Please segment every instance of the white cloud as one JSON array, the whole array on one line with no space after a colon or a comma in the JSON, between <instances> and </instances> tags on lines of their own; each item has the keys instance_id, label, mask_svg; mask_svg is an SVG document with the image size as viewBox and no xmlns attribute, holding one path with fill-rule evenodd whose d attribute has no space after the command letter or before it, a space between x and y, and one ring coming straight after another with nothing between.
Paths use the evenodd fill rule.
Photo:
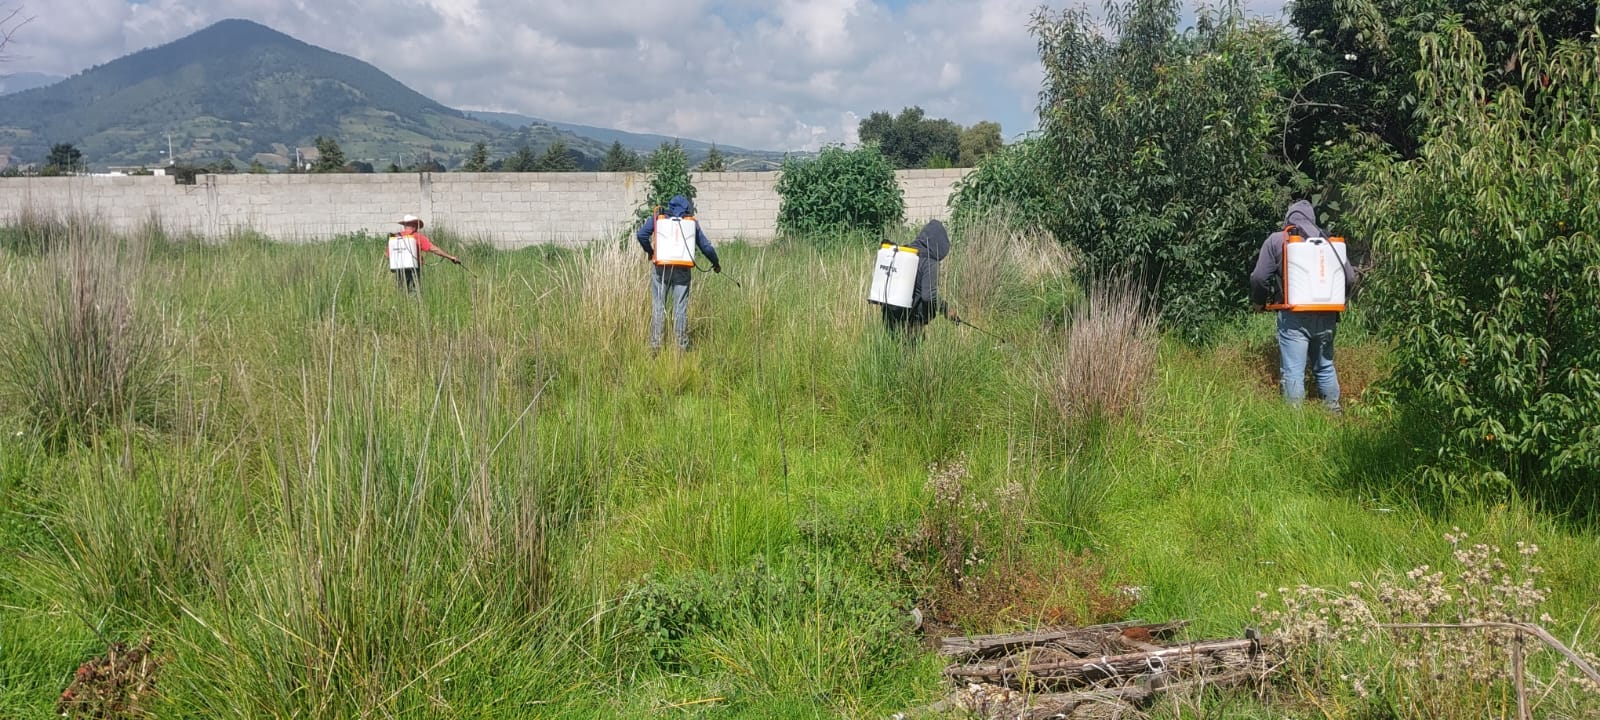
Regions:
<instances>
[{"instance_id":1,"label":"white cloud","mask_svg":"<svg viewBox=\"0 0 1600 720\"><path fill-rule=\"evenodd\" d=\"M20 35L9 70L69 74L142 48L165 43L228 17L250 18L318 46L363 59L442 103L465 108L504 110L552 119L771 149L811 149L826 143L855 141L855 121L871 112L913 105L965 124L987 119L999 120L1009 136L1029 129L1041 74L1028 24L1038 0L602 0L529 3L519 0L95 0L0 0L0 6L21 3L35 19ZM1282 0L1249 0L1251 10L1270 14Z\"/></svg>"}]
</instances>

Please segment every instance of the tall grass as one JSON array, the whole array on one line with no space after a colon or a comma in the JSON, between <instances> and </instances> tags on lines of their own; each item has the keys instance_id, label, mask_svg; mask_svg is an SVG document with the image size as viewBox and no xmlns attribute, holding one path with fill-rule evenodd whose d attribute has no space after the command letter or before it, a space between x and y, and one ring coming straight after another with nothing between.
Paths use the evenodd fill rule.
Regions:
<instances>
[{"instance_id":1,"label":"tall grass","mask_svg":"<svg viewBox=\"0 0 1600 720\"><path fill-rule=\"evenodd\" d=\"M1253 386L1237 351L1163 349L1107 285L1076 301L1069 287L1010 264L985 312L1007 344L940 322L914 347L885 336L863 297L871 249L723 243L723 275L696 275L690 310L696 352L647 355L648 263L628 246L484 253L470 273L432 265L422 294L397 293L374 241L354 238L322 245L163 242L132 266L132 328L147 316L171 338L160 405L177 423L106 423L80 443L51 443L25 404L0 405L0 716L45 717L77 666L114 642L150 637L160 662L156 711L167 717L881 717L940 696L939 664L912 629L911 608L933 609L940 577L963 572L960 601L943 604L958 626L1001 629L1123 611L1151 619L1192 618L1201 633L1236 633L1260 588L1309 582L1330 584L1448 554L1417 535L1444 522L1538 542L1549 552L1550 610L1581 646L1595 635L1577 621L1589 607L1600 543L1516 508L1420 512L1398 486L1391 497L1347 481L1348 445L1380 425L1349 434L1323 416L1291 413ZM6 252L0 299L30 323L57 316L54 282L70 248L59 244L44 254ZM1121 366L1087 354L1078 399L1065 431L1054 397L1073 345L1114 354L1135 340L1146 364ZM962 463L961 504L941 503L927 468ZM1081 433L1078 408L1141 408ZM971 245L951 256L951 295L961 264L986 252ZM952 538L942 555L917 538ZM1201 705L1196 716L1230 717Z\"/></svg>"},{"instance_id":2,"label":"tall grass","mask_svg":"<svg viewBox=\"0 0 1600 720\"><path fill-rule=\"evenodd\" d=\"M164 328L137 299L140 284L150 279L144 271L144 249L95 225L80 221L56 227L42 235L41 246L56 248L44 262L17 273L16 285L33 298L32 311L7 313L7 342L0 346L0 394L48 435L91 433L114 423L152 421L159 413L167 350L162 338Z\"/></svg>"}]
</instances>

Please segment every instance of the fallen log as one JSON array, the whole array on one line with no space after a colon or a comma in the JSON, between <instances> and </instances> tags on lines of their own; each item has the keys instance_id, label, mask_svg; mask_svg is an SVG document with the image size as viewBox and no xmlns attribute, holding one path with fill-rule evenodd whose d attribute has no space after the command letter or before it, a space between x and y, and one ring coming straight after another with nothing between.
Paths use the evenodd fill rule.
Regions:
<instances>
[{"instance_id":1,"label":"fallen log","mask_svg":"<svg viewBox=\"0 0 1600 720\"><path fill-rule=\"evenodd\" d=\"M945 674L954 680L962 682L985 682L1012 688L1046 687L1051 688L1090 684L1108 680L1125 680L1142 675L1179 675L1195 670L1236 669L1248 666L1262 648L1259 639L1247 639L1198 642L1149 651L1039 663L1002 661L997 663L958 666L946 669Z\"/></svg>"},{"instance_id":2,"label":"fallen log","mask_svg":"<svg viewBox=\"0 0 1600 720\"><path fill-rule=\"evenodd\" d=\"M1020 633L954 637L941 639L940 654L965 661L1008 655L1020 649L1043 645L1056 645L1082 657L1103 654L1107 639L1131 628L1142 628L1155 638L1166 639L1187 625L1187 620L1161 624L1145 624L1133 622L1123 622L1079 628L1070 628Z\"/></svg>"},{"instance_id":3,"label":"fallen log","mask_svg":"<svg viewBox=\"0 0 1600 720\"><path fill-rule=\"evenodd\" d=\"M1260 679L1261 673L1254 671L1240 671L1231 673L1176 682L1148 682L1118 687L1065 693L1051 693L1034 696L1030 701L1028 711L1021 717L1025 720L1073 720L1092 716L1085 706L1110 704L1113 708L1124 705L1146 707L1158 694L1199 690L1208 687L1225 687Z\"/></svg>"}]
</instances>

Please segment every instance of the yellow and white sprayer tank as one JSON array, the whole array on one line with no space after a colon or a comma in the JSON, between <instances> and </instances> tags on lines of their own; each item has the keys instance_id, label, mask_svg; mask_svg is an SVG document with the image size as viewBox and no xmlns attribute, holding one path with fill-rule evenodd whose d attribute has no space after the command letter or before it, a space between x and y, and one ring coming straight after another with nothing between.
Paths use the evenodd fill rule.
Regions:
<instances>
[{"instance_id":1,"label":"yellow and white sprayer tank","mask_svg":"<svg viewBox=\"0 0 1600 720\"><path fill-rule=\"evenodd\" d=\"M884 243L877 254L868 299L870 303L885 304L909 309L913 304L919 258L915 248Z\"/></svg>"}]
</instances>

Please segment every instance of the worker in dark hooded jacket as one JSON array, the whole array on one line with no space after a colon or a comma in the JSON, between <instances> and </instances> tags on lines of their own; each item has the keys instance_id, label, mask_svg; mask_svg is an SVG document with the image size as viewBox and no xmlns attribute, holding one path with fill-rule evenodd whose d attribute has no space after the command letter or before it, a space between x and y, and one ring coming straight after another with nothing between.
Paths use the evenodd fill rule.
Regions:
<instances>
[{"instance_id":1,"label":"worker in dark hooded jacket","mask_svg":"<svg viewBox=\"0 0 1600 720\"><path fill-rule=\"evenodd\" d=\"M950 240L947 230L939 220L930 220L919 232L910 247L916 249L918 261L912 307L906 308L899 307L885 303L881 306L886 327L893 332L902 332L912 339L920 339L924 327L937 316L944 315L953 321L959 319L939 297L938 292L940 262L949 254Z\"/></svg>"},{"instance_id":2,"label":"worker in dark hooded jacket","mask_svg":"<svg viewBox=\"0 0 1600 720\"><path fill-rule=\"evenodd\" d=\"M1289 403L1299 406L1306 398L1305 369L1309 358L1324 405L1335 413L1341 412L1339 383L1334 365L1334 337L1340 313L1336 311L1299 311L1279 310L1277 321L1277 333L1280 352L1280 382L1283 395ZM1286 233L1281 229L1269 236L1260 248L1256 265L1250 276L1251 300L1254 309L1261 311L1267 305L1281 300ZM1309 201L1301 200L1291 204L1285 214L1284 225L1294 227L1303 237L1325 237L1324 231L1317 224L1314 207ZM1343 267L1347 289L1353 287L1357 279L1354 269L1347 262Z\"/></svg>"},{"instance_id":3,"label":"worker in dark hooded jacket","mask_svg":"<svg viewBox=\"0 0 1600 720\"><path fill-rule=\"evenodd\" d=\"M687 314L688 299L697 250L711 262L713 272L721 273L721 268L717 252L698 223L689 200L683 194L672 197L665 209L658 208L636 233L636 239L652 263L652 318L650 344L652 352L659 351L663 335L667 299L670 294L673 302L675 331L678 346L683 350L689 349Z\"/></svg>"}]
</instances>

